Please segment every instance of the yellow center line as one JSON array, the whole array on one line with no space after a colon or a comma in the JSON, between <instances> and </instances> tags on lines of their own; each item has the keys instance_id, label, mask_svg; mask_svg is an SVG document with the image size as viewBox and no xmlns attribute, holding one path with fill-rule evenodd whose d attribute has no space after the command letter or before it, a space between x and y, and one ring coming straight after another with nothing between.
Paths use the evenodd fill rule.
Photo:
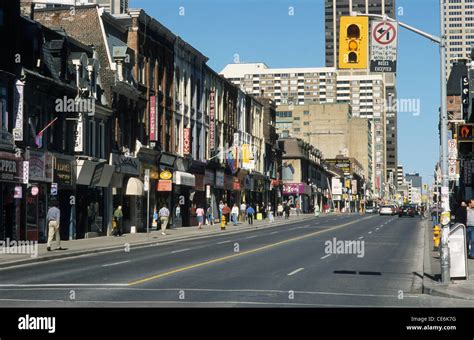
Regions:
<instances>
[{"instance_id":1,"label":"yellow center line","mask_svg":"<svg viewBox=\"0 0 474 340\"><path fill-rule=\"evenodd\" d=\"M326 232L338 229L361 221L367 219L373 218L375 216L370 216L364 218L360 220L350 222L331 228L319 231L305 235L281 241L271 244L250 250L222 257L207 261L184 267L179 268L166 272L153 276L129 283L128 284L129 286L138 284L157 279L174 274L186 271L191 269L200 267L214 263L221 262L230 259L258 252L267 249L291 242L296 241L307 238Z\"/></svg>"}]
</instances>

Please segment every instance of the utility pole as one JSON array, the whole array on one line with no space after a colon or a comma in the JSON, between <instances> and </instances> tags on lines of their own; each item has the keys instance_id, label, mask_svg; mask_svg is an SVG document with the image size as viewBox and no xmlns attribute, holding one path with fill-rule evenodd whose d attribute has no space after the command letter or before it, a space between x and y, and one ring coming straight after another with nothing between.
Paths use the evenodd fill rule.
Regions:
<instances>
[{"instance_id":1,"label":"utility pole","mask_svg":"<svg viewBox=\"0 0 474 340\"><path fill-rule=\"evenodd\" d=\"M441 37L434 36L397 20L389 17L385 15L351 12L351 16L364 16L381 19L385 21L396 22L401 26L438 44L440 53L440 69L441 73L440 84L441 91L440 124L440 163L442 176L441 187L441 199L442 204L441 223L442 227L440 252L441 272L442 283L447 285L450 281L450 263L448 243L450 218L449 195L448 164L448 148L447 139L448 133L447 100L446 95L447 95L446 72L446 48L445 31L444 8L443 0L439 0L440 18L441 18L440 27Z\"/></svg>"}]
</instances>

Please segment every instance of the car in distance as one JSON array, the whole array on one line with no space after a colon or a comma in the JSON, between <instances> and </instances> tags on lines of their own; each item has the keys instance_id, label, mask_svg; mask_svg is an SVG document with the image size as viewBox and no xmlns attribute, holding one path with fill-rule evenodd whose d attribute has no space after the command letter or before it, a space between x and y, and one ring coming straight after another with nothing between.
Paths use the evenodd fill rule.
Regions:
<instances>
[{"instance_id":1,"label":"car in distance","mask_svg":"<svg viewBox=\"0 0 474 340\"><path fill-rule=\"evenodd\" d=\"M381 207L379 213L381 215L394 215L394 208L395 207L386 205Z\"/></svg>"},{"instance_id":2,"label":"car in distance","mask_svg":"<svg viewBox=\"0 0 474 340\"><path fill-rule=\"evenodd\" d=\"M398 216L400 217L407 216L414 217L415 215L415 210L413 206L409 205L403 205L405 206L401 206L398 210Z\"/></svg>"},{"instance_id":3,"label":"car in distance","mask_svg":"<svg viewBox=\"0 0 474 340\"><path fill-rule=\"evenodd\" d=\"M374 207L370 206L366 208L366 212L367 214L371 214L374 213Z\"/></svg>"}]
</instances>

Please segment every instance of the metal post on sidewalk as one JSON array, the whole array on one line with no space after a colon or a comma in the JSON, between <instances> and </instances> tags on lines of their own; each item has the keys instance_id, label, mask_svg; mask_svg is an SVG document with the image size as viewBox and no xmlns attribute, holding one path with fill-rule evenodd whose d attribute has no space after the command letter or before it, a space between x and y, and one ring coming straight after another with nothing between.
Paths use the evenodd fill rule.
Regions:
<instances>
[{"instance_id":1,"label":"metal post on sidewalk","mask_svg":"<svg viewBox=\"0 0 474 340\"><path fill-rule=\"evenodd\" d=\"M146 216L147 222L147 238L149 238L149 226L150 218L149 213L150 191L150 187L149 183L150 179L150 171L149 169L145 169L144 184L144 189L147 193L147 212Z\"/></svg>"}]
</instances>

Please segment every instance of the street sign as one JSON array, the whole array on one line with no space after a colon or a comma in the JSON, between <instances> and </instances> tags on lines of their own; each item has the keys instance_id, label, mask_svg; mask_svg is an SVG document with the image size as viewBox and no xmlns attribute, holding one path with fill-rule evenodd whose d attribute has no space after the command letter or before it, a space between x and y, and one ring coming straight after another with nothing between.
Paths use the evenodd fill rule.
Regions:
<instances>
[{"instance_id":1,"label":"street sign","mask_svg":"<svg viewBox=\"0 0 474 340\"><path fill-rule=\"evenodd\" d=\"M374 21L372 24L371 38L370 69L371 72L396 72L397 49L398 27L397 23L395 23L384 21Z\"/></svg>"},{"instance_id":2,"label":"street sign","mask_svg":"<svg viewBox=\"0 0 474 340\"><path fill-rule=\"evenodd\" d=\"M450 159L449 162L448 170L449 180L456 180L457 168L457 161L455 160Z\"/></svg>"},{"instance_id":3,"label":"street sign","mask_svg":"<svg viewBox=\"0 0 474 340\"><path fill-rule=\"evenodd\" d=\"M449 159L452 160L456 160L458 155L457 146L457 140L455 139L449 139L448 142L448 151Z\"/></svg>"},{"instance_id":4,"label":"street sign","mask_svg":"<svg viewBox=\"0 0 474 340\"><path fill-rule=\"evenodd\" d=\"M150 169L145 169L144 184L144 191L149 191L150 186L149 181L150 183Z\"/></svg>"}]
</instances>

